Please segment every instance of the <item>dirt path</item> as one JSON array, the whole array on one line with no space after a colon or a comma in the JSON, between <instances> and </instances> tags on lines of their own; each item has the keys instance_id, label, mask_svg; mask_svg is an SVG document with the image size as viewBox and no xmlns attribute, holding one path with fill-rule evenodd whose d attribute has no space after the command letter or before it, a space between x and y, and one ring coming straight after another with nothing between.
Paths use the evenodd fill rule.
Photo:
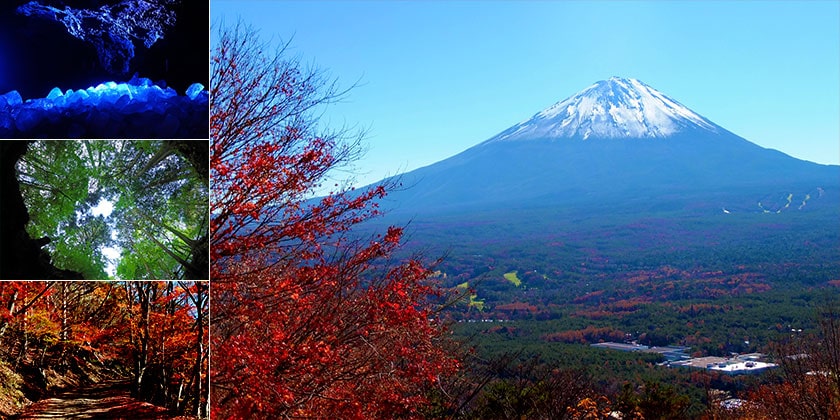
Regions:
<instances>
[{"instance_id":1,"label":"dirt path","mask_svg":"<svg viewBox=\"0 0 840 420\"><path fill-rule=\"evenodd\" d=\"M55 397L35 402L26 407L24 411L12 419L25 420L70 419L76 420L101 419L163 420L170 419L164 408L136 400L130 397L128 389L128 383L124 381L106 381L81 389L63 392Z\"/></svg>"}]
</instances>

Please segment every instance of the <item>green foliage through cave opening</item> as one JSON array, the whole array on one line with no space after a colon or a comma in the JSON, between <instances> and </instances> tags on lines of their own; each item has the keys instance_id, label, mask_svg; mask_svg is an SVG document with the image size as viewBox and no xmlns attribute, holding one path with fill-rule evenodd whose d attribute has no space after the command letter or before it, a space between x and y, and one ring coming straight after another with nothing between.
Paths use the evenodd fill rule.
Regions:
<instances>
[{"instance_id":1,"label":"green foliage through cave opening","mask_svg":"<svg viewBox=\"0 0 840 420\"><path fill-rule=\"evenodd\" d=\"M206 166L202 169L201 160L207 160L207 143L199 141L113 141L31 141L26 154L17 163L18 181L31 219L26 229L32 238L44 238L45 246L56 266L80 272L85 279L198 279L207 277L206 259L199 256L207 253L208 201Z\"/></svg>"}]
</instances>

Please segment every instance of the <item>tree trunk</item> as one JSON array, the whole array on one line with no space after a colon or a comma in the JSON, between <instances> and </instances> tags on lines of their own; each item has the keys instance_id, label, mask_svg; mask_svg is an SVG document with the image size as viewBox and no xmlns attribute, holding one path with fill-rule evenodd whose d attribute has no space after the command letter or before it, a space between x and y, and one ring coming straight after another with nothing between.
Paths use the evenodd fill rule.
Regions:
<instances>
[{"instance_id":1,"label":"tree trunk","mask_svg":"<svg viewBox=\"0 0 840 420\"><path fill-rule=\"evenodd\" d=\"M203 311L207 296L203 285L197 282L196 287L196 292L194 302L196 309L196 323L198 332L195 345L196 357L193 374L193 384L194 388L193 395L193 406L197 417L201 418L201 410L202 406L201 402L202 388L201 373L204 357L204 315Z\"/></svg>"}]
</instances>

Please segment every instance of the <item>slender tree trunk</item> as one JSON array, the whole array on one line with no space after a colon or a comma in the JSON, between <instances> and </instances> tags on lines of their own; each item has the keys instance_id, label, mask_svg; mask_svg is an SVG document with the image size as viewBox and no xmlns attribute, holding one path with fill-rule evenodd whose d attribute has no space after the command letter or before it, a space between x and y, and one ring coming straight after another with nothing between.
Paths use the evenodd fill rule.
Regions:
<instances>
[{"instance_id":1,"label":"slender tree trunk","mask_svg":"<svg viewBox=\"0 0 840 420\"><path fill-rule=\"evenodd\" d=\"M22 327L23 333L23 337L22 346L20 351L15 361L15 370L20 366L20 362L24 355L25 355L28 348L27 318L24 311L22 320L23 328Z\"/></svg>"},{"instance_id":2,"label":"slender tree trunk","mask_svg":"<svg viewBox=\"0 0 840 420\"><path fill-rule=\"evenodd\" d=\"M190 238L183 233L176 229L167 225L161 221L154 218L149 215L145 212L139 209L135 208L134 211L141 216L152 223L157 226L165 229L171 232L191 247L195 245L196 240Z\"/></svg>"},{"instance_id":3,"label":"slender tree trunk","mask_svg":"<svg viewBox=\"0 0 840 420\"><path fill-rule=\"evenodd\" d=\"M174 152L175 150L172 143L167 142L163 142L160 148L140 171L140 173L144 173L153 167L158 163Z\"/></svg>"},{"instance_id":4,"label":"slender tree trunk","mask_svg":"<svg viewBox=\"0 0 840 420\"><path fill-rule=\"evenodd\" d=\"M15 290L13 293L8 306L8 313L10 318L15 315L15 308L16 300L19 293ZM0 328L0 338L3 337L8 326L8 322L4 322Z\"/></svg>"},{"instance_id":5,"label":"slender tree trunk","mask_svg":"<svg viewBox=\"0 0 840 420\"><path fill-rule=\"evenodd\" d=\"M143 333L141 345L142 349L141 353L142 355L142 363L143 367L141 377L141 382L148 366L150 337L151 336L150 332L151 296L151 290L147 290L144 297L142 306L143 328Z\"/></svg>"},{"instance_id":6,"label":"slender tree trunk","mask_svg":"<svg viewBox=\"0 0 840 420\"><path fill-rule=\"evenodd\" d=\"M191 271L196 272L197 270L193 267L191 263L187 261L183 258L175 253L165 245L156 239L153 235L148 232L144 231L145 235L160 248L182 266L184 267L185 271Z\"/></svg>"},{"instance_id":7,"label":"slender tree trunk","mask_svg":"<svg viewBox=\"0 0 840 420\"><path fill-rule=\"evenodd\" d=\"M134 393L136 397L143 398L142 391L143 393L144 378L148 365L148 359L150 330L149 326L150 316L151 291L148 284L142 282L132 283L137 293L138 303L140 307L139 322L139 328L140 332L138 353L135 360L134 385Z\"/></svg>"},{"instance_id":8,"label":"slender tree trunk","mask_svg":"<svg viewBox=\"0 0 840 420\"><path fill-rule=\"evenodd\" d=\"M201 374L204 358L204 326L205 322L204 315L204 308L208 297L204 286L200 283L196 283L196 293L193 301L196 308L196 327L198 332L195 345L196 358L193 373L193 406L197 417L201 418L202 412L201 395L202 397L202 387Z\"/></svg>"},{"instance_id":9,"label":"slender tree trunk","mask_svg":"<svg viewBox=\"0 0 840 420\"><path fill-rule=\"evenodd\" d=\"M59 337L60 341L64 342L68 340L69 331L68 312L67 289L66 283L61 283L60 292L60 297L61 301L60 305L61 319L61 323Z\"/></svg>"}]
</instances>

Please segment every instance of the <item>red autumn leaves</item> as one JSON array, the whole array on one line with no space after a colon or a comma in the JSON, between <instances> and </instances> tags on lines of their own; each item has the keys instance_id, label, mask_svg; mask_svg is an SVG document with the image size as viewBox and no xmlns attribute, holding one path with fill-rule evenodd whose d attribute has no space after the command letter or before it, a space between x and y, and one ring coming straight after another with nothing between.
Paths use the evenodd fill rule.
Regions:
<instances>
[{"instance_id":1,"label":"red autumn leaves","mask_svg":"<svg viewBox=\"0 0 840 420\"><path fill-rule=\"evenodd\" d=\"M428 269L419 260L394 261L390 258L400 242L403 229L392 227L382 236L362 240L351 229L379 213L375 201L387 194L386 184L359 192L347 187L331 191L322 189L332 171L343 166L358 155L357 135L319 130L315 109L342 96L320 72L301 69L300 64L279 52L267 58L249 30L241 26L223 30L214 55L211 85L211 269L213 300L211 390L212 412L221 418L252 418L309 417L348 418L416 417L441 376L457 368L457 362L443 351L439 343L444 331L436 316L432 300L437 294Z\"/></svg>"}]
</instances>

